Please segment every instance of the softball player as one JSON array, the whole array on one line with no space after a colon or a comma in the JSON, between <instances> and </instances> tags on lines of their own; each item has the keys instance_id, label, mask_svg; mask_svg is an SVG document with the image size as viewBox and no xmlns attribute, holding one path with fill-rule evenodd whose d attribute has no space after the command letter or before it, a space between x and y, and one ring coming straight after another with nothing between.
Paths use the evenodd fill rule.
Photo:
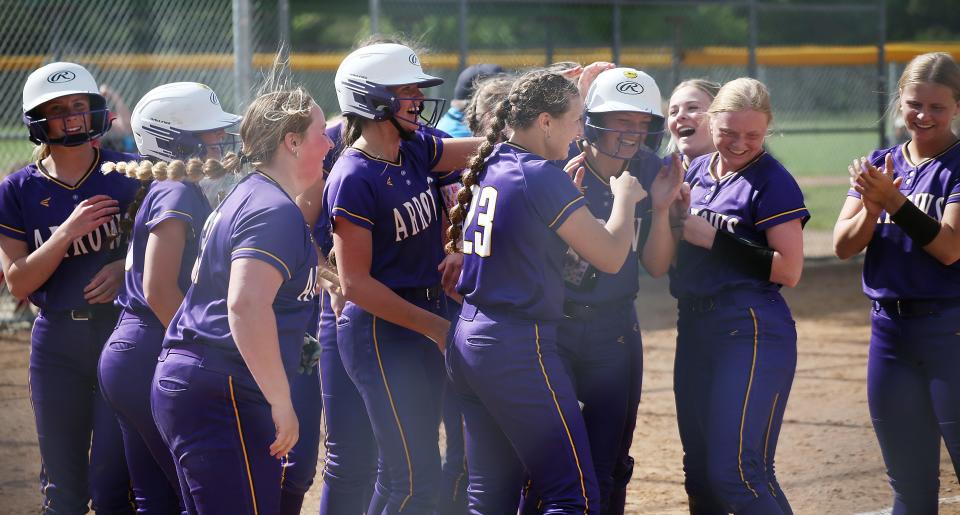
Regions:
<instances>
[{"instance_id":1,"label":"softball player","mask_svg":"<svg viewBox=\"0 0 960 515\"><path fill-rule=\"evenodd\" d=\"M960 282L960 237L955 230L960 221L960 143L949 127L960 111L960 68L948 53L933 53L917 56L908 64L899 80L897 102L911 139L905 144L873 152L869 158L858 159L850 169L852 186L834 229L834 247L839 258L846 259L866 248L863 272L863 290L873 303L871 315L872 330L868 359L868 405L894 494L893 514L938 513L940 439L944 440L956 471L960 471L960 433L955 422L960 417L959 386L956 373L960 358L957 322L960 317L960 300L953 287Z\"/></svg>"},{"instance_id":2,"label":"softball player","mask_svg":"<svg viewBox=\"0 0 960 515\"><path fill-rule=\"evenodd\" d=\"M104 343L118 317L112 303L123 280L123 246L119 234L120 213L129 206L138 182L121 176L100 174L102 162L127 160L134 156L95 148L91 143L109 130L111 115L92 75L79 64L57 62L40 68L29 75L23 91L23 118L33 142L39 145L35 162L8 176L0 185L0 259L9 291L18 298L28 297L40 310L32 331L29 374L30 392L36 420L42 464L40 480L45 513L85 513L91 496L97 513L132 513L119 426L113 412L103 400L97 387L96 366Z\"/></svg>"},{"instance_id":3,"label":"softball player","mask_svg":"<svg viewBox=\"0 0 960 515\"><path fill-rule=\"evenodd\" d=\"M716 151L707 122L707 110L715 97L720 88L719 84L703 79L693 79L682 82L675 87L669 100L667 125L671 135L669 150L679 152L682 157L682 165L684 170L688 169L691 161L699 156Z\"/></svg>"},{"instance_id":4,"label":"softball player","mask_svg":"<svg viewBox=\"0 0 960 515\"><path fill-rule=\"evenodd\" d=\"M767 87L753 79L740 78L723 86L709 108L709 124L717 152L693 159L685 179L691 186L689 216L684 219L676 266L671 273L671 293L678 298L678 333L674 378L679 430L684 451L684 468L691 513L779 514L792 512L773 472L777 440L796 365L796 330L791 314L779 291L781 285L792 287L799 281L803 264L802 227L809 215L795 180L762 146L772 115Z\"/></svg>"},{"instance_id":5,"label":"softball player","mask_svg":"<svg viewBox=\"0 0 960 515\"><path fill-rule=\"evenodd\" d=\"M345 148L333 166L324 195L324 205L331 220L340 281L348 301L337 323L337 340L344 368L361 394L378 444L382 465L368 513L428 513L434 506L440 472L438 431L443 374L441 354L449 324L444 318L447 308L439 287L442 270L459 264L457 255L444 259L440 237L439 203L433 170L452 170L461 167L478 142L471 139L441 139L419 130L418 118L431 126L442 113L442 100L425 98L419 88L439 85L443 80L424 74L415 53L402 44L368 45L349 54L339 66L335 81L340 107L347 119L343 131Z\"/></svg>"},{"instance_id":6,"label":"softball player","mask_svg":"<svg viewBox=\"0 0 960 515\"><path fill-rule=\"evenodd\" d=\"M117 413L123 434L125 453L139 513L179 513L180 487L174 462L156 427L150 408L150 387L165 330L181 302L190 282L190 269L198 254L200 233L211 208L196 183L186 181L185 159L220 156L225 128L239 123L240 117L223 111L215 93L207 86L192 81L161 85L147 93L134 108L131 123L140 154L156 161L156 165L147 160L131 170L143 184L127 214L132 223L132 230L124 224L121 228L130 233L131 244L127 252L125 288L117 300L122 309L119 322L107 342L99 363L99 379L104 396ZM112 165L122 172L126 163Z\"/></svg>"},{"instance_id":7,"label":"softball player","mask_svg":"<svg viewBox=\"0 0 960 515\"><path fill-rule=\"evenodd\" d=\"M600 73L590 88L586 98L585 141L572 146L567 169L577 177L590 213L599 220L605 221L611 216L612 200L608 179L627 171L654 195L637 204L633 242L625 264L616 274L603 274L574 254L568 254L564 264L564 318L559 324L557 347L573 383L577 398L583 405L582 410L599 487L600 512L606 513L613 489L625 490L633 467L617 467L618 462L630 460L628 453L640 398L642 375L642 348L638 323L633 302L638 293L639 261L657 259L664 274L672 258L672 236L667 210L677 195L683 177L679 167L661 169L661 159L656 155L664 130L659 89L651 76L631 68L615 68ZM652 222L660 229L651 232Z\"/></svg>"},{"instance_id":8,"label":"softball player","mask_svg":"<svg viewBox=\"0 0 960 515\"><path fill-rule=\"evenodd\" d=\"M562 258L568 244L593 265L608 273L617 273L625 261L633 236L633 212L644 192L635 178L626 172L610 180L614 197L610 220L603 229L585 207L584 198L563 171L546 160L565 158L571 141L582 134L583 103L575 86L559 74L533 71L517 80L508 97L499 107L487 139L463 177L464 187L451 219L451 247L463 236L464 268L456 290L465 298L447 357L448 371L462 399L469 481L468 492L470 513L513 513L517 510L519 487L526 470L544 513L599 513L598 491L584 425L570 379L557 353L558 323L563 315ZM507 123L513 131L509 141L497 144Z\"/></svg>"},{"instance_id":9,"label":"softball player","mask_svg":"<svg viewBox=\"0 0 960 515\"><path fill-rule=\"evenodd\" d=\"M270 90L251 103L241 124L242 160L257 167L230 192L208 218L202 232L199 254L191 275L191 285L166 334L152 386L151 401L155 421L175 459L188 513L266 514L279 512L283 457L298 440L298 422L290 396L289 379L300 364L304 330L312 313L318 260L309 228L293 199L320 178L322 160L332 144L326 135L324 114L305 90L270 81Z\"/></svg>"}]
</instances>

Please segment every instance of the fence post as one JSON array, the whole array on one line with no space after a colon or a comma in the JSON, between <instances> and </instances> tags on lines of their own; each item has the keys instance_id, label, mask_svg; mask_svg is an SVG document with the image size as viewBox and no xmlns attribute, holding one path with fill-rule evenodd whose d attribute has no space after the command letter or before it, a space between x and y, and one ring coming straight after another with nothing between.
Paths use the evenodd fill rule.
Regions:
<instances>
[{"instance_id":1,"label":"fence post","mask_svg":"<svg viewBox=\"0 0 960 515\"><path fill-rule=\"evenodd\" d=\"M290 21L289 0L277 0L278 37L279 41L279 45L284 55L281 57L287 58L292 50L292 44L290 40Z\"/></svg>"},{"instance_id":2,"label":"fence post","mask_svg":"<svg viewBox=\"0 0 960 515\"><path fill-rule=\"evenodd\" d=\"M370 28L371 35L380 33L379 31L380 0L369 0Z\"/></svg>"},{"instance_id":3,"label":"fence post","mask_svg":"<svg viewBox=\"0 0 960 515\"><path fill-rule=\"evenodd\" d=\"M467 65L468 45L469 36L468 31L468 9L467 0L459 0L459 14L458 18L459 40L459 51L458 64L459 70L465 69Z\"/></svg>"},{"instance_id":4,"label":"fence post","mask_svg":"<svg viewBox=\"0 0 960 515\"><path fill-rule=\"evenodd\" d=\"M886 9L885 0L877 0L878 17L877 34L878 38L877 43L877 77L878 85L877 89L878 111L878 115L881 122L879 125L879 138L880 148L887 148L888 142L885 119L887 103L887 92L885 62L886 18Z\"/></svg>"},{"instance_id":5,"label":"fence post","mask_svg":"<svg viewBox=\"0 0 960 515\"><path fill-rule=\"evenodd\" d=\"M233 0L233 29L234 67L237 104L237 110L245 109L250 99L252 68L251 17L250 0Z\"/></svg>"},{"instance_id":6,"label":"fence post","mask_svg":"<svg viewBox=\"0 0 960 515\"><path fill-rule=\"evenodd\" d=\"M612 52L611 59L613 63L620 64L622 38L621 25L621 0L613 0L612 5Z\"/></svg>"},{"instance_id":7,"label":"fence post","mask_svg":"<svg viewBox=\"0 0 960 515\"><path fill-rule=\"evenodd\" d=\"M756 52L758 36L757 7L756 0L748 0L748 7L748 76L754 78L758 77Z\"/></svg>"}]
</instances>

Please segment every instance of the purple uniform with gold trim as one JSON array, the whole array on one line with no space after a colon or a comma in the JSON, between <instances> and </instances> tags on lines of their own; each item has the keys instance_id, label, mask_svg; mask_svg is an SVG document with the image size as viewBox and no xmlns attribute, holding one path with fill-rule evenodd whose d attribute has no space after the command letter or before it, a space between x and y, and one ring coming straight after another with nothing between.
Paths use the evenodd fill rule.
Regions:
<instances>
[{"instance_id":1,"label":"purple uniform with gold trim","mask_svg":"<svg viewBox=\"0 0 960 515\"><path fill-rule=\"evenodd\" d=\"M249 371L233 339L228 321L227 301L231 264L236 259L258 259L276 268L283 280L273 302L281 358L289 379L295 373L300 362L304 331L313 309L317 261L313 240L297 205L275 181L263 173L253 172L242 180L207 218L202 232L199 256L193 268L191 285L166 334L152 386L151 403L156 424L174 457L188 513L278 513L282 476L281 461L270 456L269 447L275 438L271 409Z\"/></svg>"},{"instance_id":2,"label":"purple uniform with gold trim","mask_svg":"<svg viewBox=\"0 0 960 515\"><path fill-rule=\"evenodd\" d=\"M85 513L90 499L98 513L132 513L128 479L119 427L113 412L99 393L97 381L97 364L103 345L116 321L117 310L110 304L89 305L84 299L83 289L105 265L122 258L122 240L117 237L121 213L109 221L74 242L49 279L28 297L40 310L32 332L29 377L42 461L41 483L46 513ZM104 162L127 161L136 156L94 148L95 156L85 175L73 186L51 177L40 163L35 162L12 174L0 182L0 234L24 242L31 253L38 249L70 215L80 201L102 194L119 201L120 213L125 212L139 185L137 181L115 174L101 174L100 169Z\"/></svg>"},{"instance_id":3,"label":"purple uniform with gold trim","mask_svg":"<svg viewBox=\"0 0 960 515\"><path fill-rule=\"evenodd\" d=\"M780 514L793 513L774 475L774 460L777 441L796 365L796 330L790 311L779 292L780 285L751 277L703 248L680 241L676 268L671 271L671 292L678 298L679 316L674 381L680 434L684 450L685 487L690 498L690 513ZM766 230L798 218L803 224L809 217L799 186L789 173L770 155L764 152L738 170L718 179L715 170L720 154L714 153L693 159L685 178L691 185L690 216L702 216L719 231L727 231L757 244L767 246Z\"/></svg>"},{"instance_id":4,"label":"purple uniform with gold trim","mask_svg":"<svg viewBox=\"0 0 960 515\"><path fill-rule=\"evenodd\" d=\"M871 314L872 329L868 359L868 404L894 494L893 514L937 513L939 491L940 442L942 438L954 464L955 473L960 477L960 430L955 422L960 418L960 380L956 373L960 363L960 263L945 265L914 243L886 212L882 212L866 250L863 272L863 291L874 302ZM906 144L873 152L869 160L876 166L883 166L886 154L893 154L893 176L901 178L900 192L928 216L942 222L944 211L960 200L960 143L955 143L937 155L918 163L909 158ZM847 195L859 198L859 194L851 190Z\"/></svg>"},{"instance_id":5,"label":"purple uniform with gold trim","mask_svg":"<svg viewBox=\"0 0 960 515\"><path fill-rule=\"evenodd\" d=\"M585 201L563 170L541 157L509 142L496 145L481 173L463 229L464 268L456 290L466 297L447 355L447 369L460 396L464 414L467 460L469 475L468 497L470 513L515 513L525 471L532 481L534 495L541 499L544 513L599 513L599 495L584 424L572 383L557 352L559 322L563 316L563 261L568 246L555 232Z\"/></svg>"},{"instance_id":6,"label":"purple uniform with gold trim","mask_svg":"<svg viewBox=\"0 0 960 515\"><path fill-rule=\"evenodd\" d=\"M634 301L638 291L641 253L649 232L652 200L649 196L636 205L634 237L626 262L617 274L602 273L571 251L567 253L564 269L565 288L564 317L558 333L558 349L573 382L578 399L583 405L582 411L588 434L591 453L600 491L601 512L607 513L613 491L625 488L631 477L633 460L628 454L636 421L642 381L642 345ZM605 225L611 214L613 198L608 179L604 178L585 160L585 172L581 186L590 213ZM629 171L648 192L661 167L661 159L651 152L641 151L618 172ZM585 150L582 143L572 146L569 158L574 158ZM524 507L534 504L527 501Z\"/></svg>"},{"instance_id":7,"label":"purple uniform with gold trim","mask_svg":"<svg viewBox=\"0 0 960 515\"><path fill-rule=\"evenodd\" d=\"M123 434L125 454L138 509L144 513L173 513L179 511L180 489L174 461L155 424L150 407L150 389L165 330L146 300L143 283L147 242L152 231L162 223L173 220L181 222L187 227L177 283L181 292L186 292L190 284L190 272L199 250L199 237L204 223L211 210L207 200L195 183L164 180L151 183L135 218L126 259L125 287L117 301L122 309L119 322L108 340L100 360L99 371L100 384L105 398L117 412Z\"/></svg>"},{"instance_id":8,"label":"purple uniform with gold trim","mask_svg":"<svg viewBox=\"0 0 960 515\"><path fill-rule=\"evenodd\" d=\"M380 319L348 301L337 323L337 342L344 368L363 399L379 448L383 468L379 471L368 513L428 513L434 508L440 477L438 435L440 400L444 379L442 357L435 344L423 335ZM433 168L438 163L443 150L442 139L418 130L410 140L401 141L397 161L381 160L354 148L346 148L337 159L329 176L324 195L324 206L333 226L338 217L371 232L371 276L411 303L442 316L446 315L447 305L439 290L440 275L437 268L443 257L441 242L440 205Z\"/></svg>"}]
</instances>

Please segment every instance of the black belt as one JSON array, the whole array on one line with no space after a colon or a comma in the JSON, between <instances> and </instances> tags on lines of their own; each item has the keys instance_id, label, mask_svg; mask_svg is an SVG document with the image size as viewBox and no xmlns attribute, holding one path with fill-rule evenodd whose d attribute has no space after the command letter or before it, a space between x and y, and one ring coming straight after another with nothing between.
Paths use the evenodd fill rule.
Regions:
<instances>
[{"instance_id":1,"label":"black belt","mask_svg":"<svg viewBox=\"0 0 960 515\"><path fill-rule=\"evenodd\" d=\"M778 292L774 291L742 290L733 289L721 291L712 296L686 296L678 299L678 307L680 311L702 313L711 312L722 308L733 307L742 307L757 306L765 303L776 302L780 297Z\"/></svg>"},{"instance_id":2,"label":"black belt","mask_svg":"<svg viewBox=\"0 0 960 515\"><path fill-rule=\"evenodd\" d=\"M425 288L400 288L392 289L395 293L406 300L413 302L421 301L429 301L438 299L442 292L442 288L438 285Z\"/></svg>"},{"instance_id":3,"label":"black belt","mask_svg":"<svg viewBox=\"0 0 960 515\"><path fill-rule=\"evenodd\" d=\"M564 316L571 319L592 320L603 314L608 314L612 312L612 309L628 304L632 306L632 300L628 299L621 299L621 300L596 304L583 304L570 301L565 301L563 306Z\"/></svg>"},{"instance_id":4,"label":"black belt","mask_svg":"<svg viewBox=\"0 0 960 515\"><path fill-rule=\"evenodd\" d=\"M41 316L48 319L68 319L76 321L82 321L99 320L111 318L116 319L121 309L111 304L105 304L97 306L92 305L82 309L64 310L41 310Z\"/></svg>"},{"instance_id":5,"label":"black belt","mask_svg":"<svg viewBox=\"0 0 960 515\"><path fill-rule=\"evenodd\" d=\"M960 298L947 298L943 299L882 299L873 301L873 306L876 311L882 310L888 313L895 314L904 317L910 317L934 315L951 308L960 307Z\"/></svg>"}]
</instances>

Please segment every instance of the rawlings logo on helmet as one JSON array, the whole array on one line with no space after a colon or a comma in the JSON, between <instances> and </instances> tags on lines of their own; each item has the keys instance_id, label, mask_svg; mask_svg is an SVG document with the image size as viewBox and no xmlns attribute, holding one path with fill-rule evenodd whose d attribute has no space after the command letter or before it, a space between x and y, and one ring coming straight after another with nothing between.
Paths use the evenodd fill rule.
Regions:
<instances>
[{"instance_id":1,"label":"rawlings logo on helmet","mask_svg":"<svg viewBox=\"0 0 960 515\"><path fill-rule=\"evenodd\" d=\"M75 79L77 75L73 72L68 70L62 70L54 73L47 77L47 82L54 84L69 82Z\"/></svg>"},{"instance_id":2,"label":"rawlings logo on helmet","mask_svg":"<svg viewBox=\"0 0 960 515\"><path fill-rule=\"evenodd\" d=\"M638 95L643 94L644 90L643 86L639 83L634 81L624 81L616 84L616 90L621 93L629 95Z\"/></svg>"},{"instance_id":3,"label":"rawlings logo on helmet","mask_svg":"<svg viewBox=\"0 0 960 515\"><path fill-rule=\"evenodd\" d=\"M219 105L219 101L217 96L216 93L211 90L210 97L210 102L215 105Z\"/></svg>"},{"instance_id":4,"label":"rawlings logo on helmet","mask_svg":"<svg viewBox=\"0 0 960 515\"><path fill-rule=\"evenodd\" d=\"M416 66L420 66L420 62L416 54L411 53L408 57L408 61L412 64Z\"/></svg>"}]
</instances>

